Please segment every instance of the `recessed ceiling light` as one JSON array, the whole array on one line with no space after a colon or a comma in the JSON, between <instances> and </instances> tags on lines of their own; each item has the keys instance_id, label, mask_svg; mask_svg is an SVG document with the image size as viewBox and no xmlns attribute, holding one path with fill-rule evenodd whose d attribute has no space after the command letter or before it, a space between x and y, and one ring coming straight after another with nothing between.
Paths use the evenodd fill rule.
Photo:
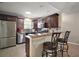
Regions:
<instances>
[{"instance_id":1,"label":"recessed ceiling light","mask_svg":"<svg viewBox=\"0 0 79 59\"><path fill-rule=\"evenodd\" d=\"M29 11L27 11L26 14L31 14L31 12Z\"/></svg>"}]
</instances>

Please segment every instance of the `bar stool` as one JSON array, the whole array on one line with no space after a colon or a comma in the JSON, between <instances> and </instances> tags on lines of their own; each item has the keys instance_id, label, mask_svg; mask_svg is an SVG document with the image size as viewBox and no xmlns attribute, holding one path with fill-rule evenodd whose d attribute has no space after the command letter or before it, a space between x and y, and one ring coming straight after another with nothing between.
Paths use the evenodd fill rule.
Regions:
<instances>
[{"instance_id":1,"label":"bar stool","mask_svg":"<svg viewBox=\"0 0 79 59\"><path fill-rule=\"evenodd\" d=\"M49 42L44 42L43 45L42 58L45 54L46 57L48 57L50 53L53 57L56 57L57 55L57 50L58 44L57 40L59 37L61 32L55 32L53 33L52 34L51 41Z\"/></svg>"},{"instance_id":2,"label":"bar stool","mask_svg":"<svg viewBox=\"0 0 79 59\"><path fill-rule=\"evenodd\" d=\"M66 31L64 37L65 38L59 38L57 39L60 46L60 50L58 50L62 53L61 54L63 58L63 52L67 52L68 57L69 56L68 51L69 48L68 43L68 39L70 32L71 31Z\"/></svg>"}]
</instances>

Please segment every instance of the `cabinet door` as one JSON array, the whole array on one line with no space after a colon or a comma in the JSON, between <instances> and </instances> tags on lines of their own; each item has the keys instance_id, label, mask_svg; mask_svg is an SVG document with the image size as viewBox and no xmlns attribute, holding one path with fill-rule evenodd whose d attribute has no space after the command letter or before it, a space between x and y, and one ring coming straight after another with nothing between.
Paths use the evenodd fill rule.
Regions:
<instances>
[{"instance_id":1,"label":"cabinet door","mask_svg":"<svg viewBox=\"0 0 79 59\"><path fill-rule=\"evenodd\" d=\"M58 16L56 14L53 18L53 23L54 21L53 25L54 23L54 27L58 27Z\"/></svg>"},{"instance_id":2,"label":"cabinet door","mask_svg":"<svg viewBox=\"0 0 79 59\"><path fill-rule=\"evenodd\" d=\"M38 20L34 20L33 23L34 23L34 27L33 27L37 32L38 28Z\"/></svg>"},{"instance_id":3,"label":"cabinet door","mask_svg":"<svg viewBox=\"0 0 79 59\"><path fill-rule=\"evenodd\" d=\"M46 28L50 28L50 17L46 17L45 19L44 26Z\"/></svg>"},{"instance_id":4,"label":"cabinet door","mask_svg":"<svg viewBox=\"0 0 79 59\"><path fill-rule=\"evenodd\" d=\"M52 15L54 16L50 16L50 23L52 28L58 27L58 16L56 15Z\"/></svg>"}]
</instances>

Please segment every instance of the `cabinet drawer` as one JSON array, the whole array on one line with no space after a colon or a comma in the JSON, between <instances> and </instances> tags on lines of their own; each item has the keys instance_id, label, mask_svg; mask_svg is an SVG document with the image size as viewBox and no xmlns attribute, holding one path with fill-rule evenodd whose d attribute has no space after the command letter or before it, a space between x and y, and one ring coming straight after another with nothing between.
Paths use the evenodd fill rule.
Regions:
<instances>
[{"instance_id":1,"label":"cabinet drawer","mask_svg":"<svg viewBox=\"0 0 79 59\"><path fill-rule=\"evenodd\" d=\"M16 45L16 37L9 37L11 38L7 38L7 45L10 46Z\"/></svg>"}]
</instances>

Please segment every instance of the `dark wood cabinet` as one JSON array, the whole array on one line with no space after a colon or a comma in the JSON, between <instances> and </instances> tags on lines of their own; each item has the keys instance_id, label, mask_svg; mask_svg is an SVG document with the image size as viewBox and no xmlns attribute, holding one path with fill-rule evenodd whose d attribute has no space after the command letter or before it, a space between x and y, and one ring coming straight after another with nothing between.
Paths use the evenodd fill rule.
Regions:
<instances>
[{"instance_id":1,"label":"dark wood cabinet","mask_svg":"<svg viewBox=\"0 0 79 59\"><path fill-rule=\"evenodd\" d=\"M9 15L1 14L0 15L0 20L9 21L16 21L18 17Z\"/></svg>"},{"instance_id":2,"label":"dark wood cabinet","mask_svg":"<svg viewBox=\"0 0 79 59\"><path fill-rule=\"evenodd\" d=\"M33 27L35 30L36 32L38 29L38 20L33 20Z\"/></svg>"},{"instance_id":3,"label":"dark wood cabinet","mask_svg":"<svg viewBox=\"0 0 79 59\"><path fill-rule=\"evenodd\" d=\"M17 19L17 17L13 16L7 16L6 19L6 21L16 21Z\"/></svg>"},{"instance_id":4,"label":"dark wood cabinet","mask_svg":"<svg viewBox=\"0 0 79 59\"><path fill-rule=\"evenodd\" d=\"M46 17L44 20L44 27L46 28L50 28L50 17Z\"/></svg>"},{"instance_id":5,"label":"dark wood cabinet","mask_svg":"<svg viewBox=\"0 0 79 59\"><path fill-rule=\"evenodd\" d=\"M58 26L58 16L60 15L56 14L52 14L54 15L51 15L45 18L44 20L45 22L44 23L44 27L47 28L57 28Z\"/></svg>"},{"instance_id":6,"label":"dark wood cabinet","mask_svg":"<svg viewBox=\"0 0 79 59\"><path fill-rule=\"evenodd\" d=\"M2 14L0 14L0 20L6 20L6 16Z\"/></svg>"},{"instance_id":7,"label":"dark wood cabinet","mask_svg":"<svg viewBox=\"0 0 79 59\"><path fill-rule=\"evenodd\" d=\"M25 38L25 48L26 56L29 57L30 57L30 39L26 37Z\"/></svg>"},{"instance_id":8,"label":"dark wood cabinet","mask_svg":"<svg viewBox=\"0 0 79 59\"><path fill-rule=\"evenodd\" d=\"M50 17L50 21L51 27L57 28L58 26L58 16L59 15L55 14L51 16Z\"/></svg>"},{"instance_id":9,"label":"dark wood cabinet","mask_svg":"<svg viewBox=\"0 0 79 59\"><path fill-rule=\"evenodd\" d=\"M43 18L42 22L44 25L43 24L44 28L58 28L58 18L59 20L58 16L59 18L59 14L55 13L56 14L50 15L48 16ZM37 32L38 30L38 20L40 19L34 19L33 22L33 27Z\"/></svg>"},{"instance_id":10,"label":"dark wood cabinet","mask_svg":"<svg viewBox=\"0 0 79 59\"><path fill-rule=\"evenodd\" d=\"M17 32L23 32L24 30L24 19L20 18L18 18L17 23Z\"/></svg>"}]
</instances>

